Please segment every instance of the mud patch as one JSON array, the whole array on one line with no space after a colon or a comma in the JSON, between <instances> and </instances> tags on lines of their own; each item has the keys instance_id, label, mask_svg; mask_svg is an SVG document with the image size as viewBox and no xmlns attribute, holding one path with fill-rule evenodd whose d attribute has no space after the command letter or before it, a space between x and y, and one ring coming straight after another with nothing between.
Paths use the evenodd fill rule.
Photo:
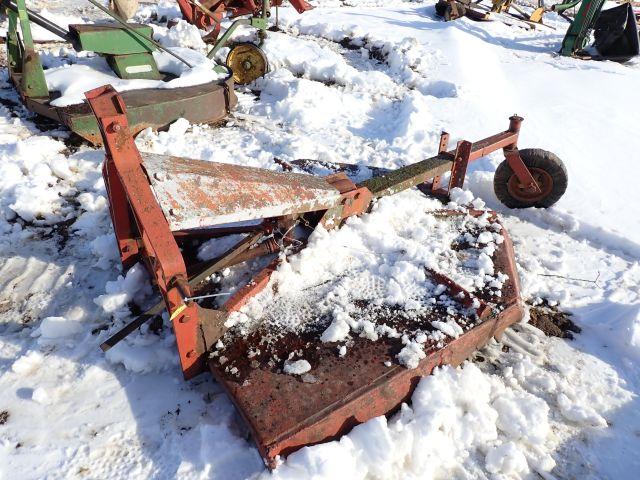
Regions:
<instances>
[{"instance_id":1,"label":"mud patch","mask_svg":"<svg viewBox=\"0 0 640 480\"><path fill-rule=\"evenodd\" d=\"M529 304L530 310L530 318L529 323L544 332L548 336L570 339L574 339L574 334L581 333L581 328L574 323L570 318L571 314L561 310L556 306L551 306L545 299L542 302L535 305Z\"/></svg>"}]
</instances>

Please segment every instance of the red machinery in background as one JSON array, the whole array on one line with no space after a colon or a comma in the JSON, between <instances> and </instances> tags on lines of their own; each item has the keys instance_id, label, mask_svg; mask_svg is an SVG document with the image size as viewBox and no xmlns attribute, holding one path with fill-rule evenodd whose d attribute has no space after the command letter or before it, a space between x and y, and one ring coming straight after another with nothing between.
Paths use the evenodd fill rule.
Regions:
<instances>
[{"instance_id":1,"label":"red machinery in background","mask_svg":"<svg viewBox=\"0 0 640 480\"><path fill-rule=\"evenodd\" d=\"M204 29L215 26L214 30L218 35L220 28L220 24L226 13L231 18L247 15L259 16L263 8L263 2L250 0L177 0L178 4L185 19L199 28ZM304 0L288 0L299 13L312 9L313 7ZM272 6L281 6L283 0L274 0L268 3Z\"/></svg>"},{"instance_id":2,"label":"red machinery in background","mask_svg":"<svg viewBox=\"0 0 640 480\"><path fill-rule=\"evenodd\" d=\"M235 83L243 85L250 83L264 74L268 71L268 62L264 53L260 48L265 37L272 6L278 7L282 4L282 0L265 0L255 2L251 0L177 0L185 20L201 29L213 28L203 39L207 42L214 44L207 56L212 59L221 48L228 45L231 36L237 27L241 25L250 26L258 30L258 43L246 42L231 44L225 63L232 70ZM312 9L311 5L304 0L288 0L299 13ZM225 31L223 35L219 38L222 20L226 17L236 19Z\"/></svg>"}]
</instances>

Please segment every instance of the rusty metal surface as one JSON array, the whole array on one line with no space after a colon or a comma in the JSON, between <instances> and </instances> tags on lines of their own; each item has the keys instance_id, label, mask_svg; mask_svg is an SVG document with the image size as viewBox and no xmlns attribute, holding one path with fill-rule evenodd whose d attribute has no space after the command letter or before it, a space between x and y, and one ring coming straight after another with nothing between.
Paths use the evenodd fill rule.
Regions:
<instances>
[{"instance_id":1,"label":"rusty metal surface","mask_svg":"<svg viewBox=\"0 0 640 480\"><path fill-rule=\"evenodd\" d=\"M172 322L184 375L189 378L202 370L204 363L203 352L197 352L200 333L198 319L199 305L183 300L191 295L185 263L180 250L169 228L163 213L156 201L141 163L141 158L127 124L127 111L124 102L112 86L108 85L84 93L95 114L105 143L105 164L103 170L108 187L112 218L116 232L128 231L139 246L145 265L163 297ZM121 259L128 253L121 247ZM114 215L114 212L127 213L122 216ZM114 196L114 191L120 191L122 195ZM133 231L134 224L137 231Z\"/></svg>"},{"instance_id":2,"label":"rusty metal surface","mask_svg":"<svg viewBox=\"0 0 640 480\"><path fill-rule=\"evenodd\" d=\"M445 151L450 136L445 132L442 133L438 148L438 154L432 157L380 175L361 182L359 186L367 188L376 198L397 193L402 190L422 184L432 179L431 190L436 193L439 188L440 176L448 171L452 172L449 188L462 187L464 180L468 163L483 157L499 149L504 149L506 153L511 150L516 149L522 118L515 115L509 118L510 122L507 130L475 142L461 141L455 150Z\"/></svg>"},{"instance_id":3,"label":"rusty metal surface","mask_svg":"<svg viewBox=\"0 0 640 480\"><path fill-rule=\"evenodd\" d=\"M127 108L129 130L135 135L146 128L163 129L179 118L186 118L192 123L213 123L224 119L237 103L237 98L234 92L234 81L230 78L223 82L212 82L200 85L170 89L143 89L124 92L120 94ZM94 145L102 145L103 140L95 118L87 102L63 107L54 107L49 104L50 98L28 98L20 88L22 75L11 74L12 83L17 86L23 102L28 109L59 122Z\"/></svg>"},{"instance_id":4,"label":"rusty metal surface","mask_svg":"<svg viewBox=\"0 0 640 480\"><path fill-rule=\"evenodd\" d=\"M391 195L425 182L450 171L452 165L453 157L447 153L442 153L435 156L370 179L360 183L358 186L365 187L372 192L375 198Z\"/></svg>"},{"instance_id":5,"label":"rusty metal surface","mask_svg":"<svg viewBox=\"0 0 640 480\"><path fill-rule=\"evenodd\" d=\"M547 191L543 192L541 188L543 179L540 175L548 176L547 180L552 179L544 170L538 169L529 169L524 163L519 154L518 148L505 148L504 152L506 160L513 171L519 185L523 188L522 195L529 201L543 198L550 193L553 183L544 185ZM538 177L538 182L534 176L534 171ZM514 191L519 190L515 187Z\"/></svg>"},{"instance_id":6,"label":"rusty metal surface","mask_svg":"<svg viewBox=\"0 0 640 480\"><path fill-rule=\"evenodd\" d=\"M351 428L376 416L391 413L404 401L408 401L420 377L431 373L434 368L443 364L458 365L494 336L498 336L509 325L522 319L523 311L519 298L519 286L512 245L507 233L503 231L505 240L494 257L496 268L508 275L510 280L505 283L499 303L493 303L493 312L479 320L475 326L456 339L449 338L444 348L429 350L417 369L409 370L397 364L395 356L402 346L398 341L384 337L374 342L356 336L346 356L340 359L334 344L317 343L308 359L312 365L313 382L305 381L299 377L283 374L266 364L246 361L247 366L239 376L230 375L215 359L209 360L209 368L227 392L249 426L259 450L268 465L274 467L276 455L287 455L303 446L335 439L348 432ZM232 359L254 345L247 339L240 337L228 348L226 336L224 356ZM302 347L310 338L289 338L290 348ZM490 299L479 296L485 302L495 302L495 298ZM386 360L392 362L393 366L385 367Z\"/></svg>"},{"instance_id":7,"label":"rusty metal surface","mask_svg":"<svg viewBox=\"0 0 640 480\"><path fill-rule=\"evenodd\" d=\"M156 197L163 210L172 230L179 230L219 225L237 222L328 209L340 201L340 192L321 178L309 175L277 172L257 168L144 153L143 158Z\"/></svg>"},{"instance_id":8,"label":"rusty metal surface","mask_svg":"<svg viewBox=\"0 0 640 480\"><path fill-rule=\"evenodd\" d=\"M455 151L454 161L452 166L450 180L448 188L450 192L454 188L463 188L464 181L473 145L467 141L459 142Z\"/></svg>"}]
</instances>

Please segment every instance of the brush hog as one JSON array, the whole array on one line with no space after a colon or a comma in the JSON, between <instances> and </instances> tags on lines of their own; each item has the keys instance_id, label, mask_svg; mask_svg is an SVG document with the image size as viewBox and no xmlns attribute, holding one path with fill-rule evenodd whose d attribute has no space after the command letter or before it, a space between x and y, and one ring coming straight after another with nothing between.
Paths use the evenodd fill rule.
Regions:
<instances>
[{"instance_id":1,"label":"brush hog","mask_svg":"<svg viewBox=\"0 0 640 480\"><path fill-rule=\"evenodd\" d=\"M106 351L147 321L166 312L175 334L180 364L186 380L208 370L224 388L246 422L267 465L273 467L279 458L305 446L338 438L360 422L396 411L411 395L420 378L442 364L459 364L524 316L512 243L495 212L441 202L463 185L468 163L501 149L505 156L494 185L499 197L514 207L550 205L560 197L567 185L562 164L550 151L517 149L521 118L513 115L506 130L476 142L461 141L451 150L444 132L436 156L393 170L303 160L280 163L281 171L143 153L137 149L128 126L124 103L110 85L85 93L102 133L106 154L103 171L114 229L124 269L144 262L162 300L103 343ZM210 260L200 258L194 252L205 243L215 252Z\"/></svg>"}]
</instances>

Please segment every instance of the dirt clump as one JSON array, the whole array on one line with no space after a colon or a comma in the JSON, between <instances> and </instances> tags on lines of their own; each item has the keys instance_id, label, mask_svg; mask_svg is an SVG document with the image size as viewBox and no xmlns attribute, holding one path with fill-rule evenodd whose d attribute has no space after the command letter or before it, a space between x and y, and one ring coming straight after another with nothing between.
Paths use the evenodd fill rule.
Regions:
<instances>
[{"instance_id":1,"label":"dirt clump","mask_svg":"<svg viewBox=\"0 0 640 480\"><path fill-rule=\"evenodd\" d=\"M529 323L542 331L548 336L552 336L569 339L573 339L575 334L581 332L581 328L572 321L570 313L562 311L556 306L552 306L545 299L542 302L535 305L530 305L530 318Z\"/></svg>"}]
</instances>

